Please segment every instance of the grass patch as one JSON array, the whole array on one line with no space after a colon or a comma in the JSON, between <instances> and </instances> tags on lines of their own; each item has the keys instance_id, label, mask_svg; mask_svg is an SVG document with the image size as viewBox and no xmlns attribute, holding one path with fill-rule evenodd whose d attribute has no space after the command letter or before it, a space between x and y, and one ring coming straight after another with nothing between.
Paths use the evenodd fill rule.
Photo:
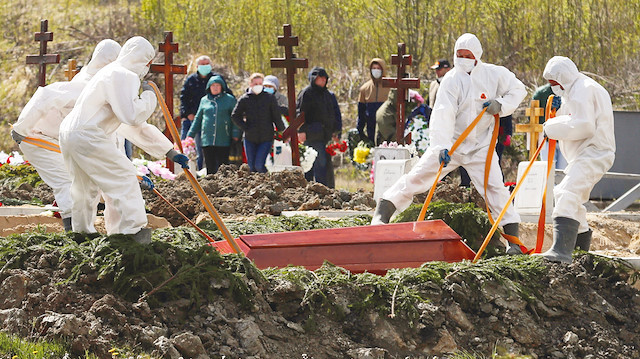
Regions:
<instances>
[{"instance_id":1,"label":"grass patch","mask_svg":"<svg viewBox=\"0 0 640 359\"><path fill-rule=\"evenodd\" d=\"M274 217L260 217L253 221L229 221L225 223L233 236L237 236L247 234L272 233L296 231L319 229L338 228L369 225L372 217L368 215L349 216L334 220L317 217L301 216L300 215L289 217L282 216ZM222 238L222 235L213 221L208 220L199 223L198 226L203 229L209 231L218 238Z\"/></svg>"},{"instance_id":2,"label":"grass patch","mask_svg":"<svg viewBox=\"0 0 640 359\"><path fill-rule=\"evenodd\" d=\"M25 340L13 335L2 332L0 332L0 357L4 358L27 359L59 359L64 357L67 353L67 349L65 345L57 343L44 341L45 340L29 341ZM87 356L87 358L93 359L98 357L92 356Z\"/></svg>"},{"instance_id":3,"label":"grass patch","mask_svg":"<svg viewBox=\"0 0 640 359\"><path fill-rule=\"evenodd\" d=\"M19 165L4 165L0 166L0 185L6 187L14 189L25 183L29 184L30 186L34 188L43 183L43 182L36 170L33 166L26 164L21 164Z\"/></svg>"}]
</instances>

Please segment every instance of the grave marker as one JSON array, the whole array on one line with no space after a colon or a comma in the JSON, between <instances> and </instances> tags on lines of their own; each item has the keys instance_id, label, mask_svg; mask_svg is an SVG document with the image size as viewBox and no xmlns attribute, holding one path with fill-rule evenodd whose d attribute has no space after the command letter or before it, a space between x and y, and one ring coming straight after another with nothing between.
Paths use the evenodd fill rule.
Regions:
<instances>
[{"instance_id":1,"label":"grave marker","mask_svg":"<svg viewBox=\"0 0 640 359\"><path fill-rule=\"evenodd\" d=\"M308 68L308 60L303 58L297 58L293 51L293 46L298 46L299 41L297 36L292 36L291 24L285 24L283 27L284 36L278 36L278 45L284 47L285 51L285 58L271 58L270 62L272 68L285 68L287 79L287 91L289 118L290 125L285 132L285 137L283 139L291 138L292 158L292 163L297 166L300 166L300 155L298 145L298 138L297 131L304 122L304 114L302 113L296 118L296 104L295 81L295 75L298 68Z\"/></svg>"},{"instance_id":2,"label":"grave marker","mask_svg":"<svg viewBox=\"0 0 640 359\"><path fill-rule=\"evenodd\" d=\"M46 84L46 65L60 62L60 54L47 54L47 43L53 40L53 32L48 32L48 20L41 20L41 31L35 33L35 41L40 42L40 50L39 55L27 55L26 60L26 64L35 64L39 65L39 71L38 82L39 86L44 87Z\"/></svg>"},{"instance_id":3,"label":"grave marker","mask_svg":"<svg viewBox=\"0 0 640 359\"><path fill-rule=\"evenodd\" d=\"M155 73L161 73L164 75L165 83L165 91L164 96L168 109L177 128L180 128L180 120L175 118L174 117L173 90L173 74L187 74L187 67L184 65L177 65L173 64L173 54L179 52L178 43L173 43L173 36L171 31L164 31L164 42L159 43L159 52L164 52L164 63L154 63L150 65L150 72ZM173 162L167 159L167 167L172 171L174 171L174 167ZM171 139L171 135L166 127L164 133L167 138ZM178 137L175 141L181 141Z\"/></svg>"},{"instance_id":4,"label":"grave marker","mask_svg":"<svg viewBox=\"0 0 640 359\"><path fill-rule=\"evenodd\" d=\"M405 54L406 48L405 43L398 43L398 53L391 56L391 65L397 65L397 77L384 77L382 83L384 87L397 88L397 107L396 130L396 142L401 145L406 143L409 144L411 140L410 134L406 137L404 136L405 124L405 109L407 89L420 87L420 82L418 78L404 78L406 67L412 63L412 56L408 54Z\"/></svg>"},{"instance_id":5,"label":"grave marker","mask_svg":"<svg viewBox=\"0 0 640 359\"><path fill-rule=\"evenodd\" d=\"M526 132L529 136L529 160L536 160L533 158L531 158L534 154L538 146L539 133L543 132L543 125L539 123L539 118L544 116L544 109L539 106L539 100L531 100L531 107L526 109L525 115L529 117L529 124L516 124L516 132Z\"/></svg>"}]
</instances>

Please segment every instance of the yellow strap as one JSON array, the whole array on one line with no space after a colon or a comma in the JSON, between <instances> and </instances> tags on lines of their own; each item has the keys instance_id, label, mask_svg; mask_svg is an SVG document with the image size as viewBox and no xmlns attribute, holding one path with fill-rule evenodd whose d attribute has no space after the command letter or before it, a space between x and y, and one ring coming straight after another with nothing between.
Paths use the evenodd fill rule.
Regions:
<instances>
[{"instance_id":1,"label":"yellow strap","mask_svg":"<svg viewBox=\"0 0 640 359\"><path fill-rule=\"evenodd\" d=\"M492 215L489 205L487 194L488 182L492 161L493 155L496 145L499 132L500 120L499 115L495 114L494 117L494 129L492 133L492 137L489 146L485 163L484 180L484 196L487 214L488 214L488 218L491 224L494 225L494 221ZM520 246L523 253L527 253L529 251L519 239L519 238L515 236L509 235L503 232L500 232L503 238L505 238L508 242L513 243Z\"/></svg>"},{"instance_id":2,"label":"yellow strap","mask_svg":"<svg viewBox=\"0 0 640 359\"><path fill-rule=\"evenodd\" d=\"M521 180L517 184L510 196L509 199L503 208L500 214L494 223L491 229L487 235L482 245L476 254L474 258L473 262L476 262L481 256L483 252L486 248L488 244L496 230L501 220L505 214L508 208L511 204L517 192L524 181L523 180L528 174L534 162L535 161L530 161L524 172ZM544 144L544 140L538 148L534 154L533 158L537 158L541 151Z\"/></svg>"},{"instance_id":3,"label":"yellow strap","mask_svg":"<svg viewBox=\"0 0 640 359\"><path fill-rule=\"evenodd\" d=\"M222 220L217 211L198 182L188 169L183 168L184 172L202 203L220 230L223 236L234 251L239 254L243 253L240 249L237 243ZM156 84L152 82L149 82L153 88L159 101L164 117L167 126L174 141L178 146L181 152L183 151L178 130L175 124L172 120L170 113L165 101Z\"/></svg>"},{"instance_id":4,"label":"yellow strap","mask_svg":"<svg viewBox=\"0 0 640 359\"><path fill-rule=\"evenodd\" d=\"M60 147L56 144L42 139L30 137L25 137L22 141L41 148L51 151L59 153L61 153Z\"/></svg>"},{"instance_id":5,"label":"yellow strap","mask_svg":"<svg viewBox=\"0 0 640 359\"><path fill-rule=\"evenodd\" d=\"M481 119L485 113L487 108L485 107L481 112L474 120L457 139L449 151L449 156L453 155L458 146L462 143L477 124ZM442 170L444 166L444 163L441 163L436 175L434 183L431 188L426 198L420 213L418 217L417 221L423 221L426 215L426 212L434 193L436 186L439 181Z\"/></svg>"}]
</instances>

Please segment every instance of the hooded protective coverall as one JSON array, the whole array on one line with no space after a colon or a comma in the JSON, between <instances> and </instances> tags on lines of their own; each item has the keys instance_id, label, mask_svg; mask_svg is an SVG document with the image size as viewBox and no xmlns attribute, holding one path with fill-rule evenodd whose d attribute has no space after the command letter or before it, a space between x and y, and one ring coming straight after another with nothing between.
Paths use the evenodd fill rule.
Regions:
<instances>
[{"instance_id":1,"label":"hooded protective coverall","mask_svg":"<svg viewBox=\"0 0 640 359\"><path fill-rule=\"evenodd\" d=\"M100 42L96 47L90 61L71 81L58 82L39 88L23 109L17 121L13 126L13 130L24 136L41 139L58 145L60 124L73 108L77 99L88 82L99 70L116 59L122 46L109 38ZM25 157L35 168L44 182L52 188L62 219L71 217L72 201L70 190L71 179L65 166L62 154L45 149L26 142L21 142L19 146Z\"/></svg>"},{"instance_id":2,"label":"hooded protective coverall","mask_svg":"<svg viewBox=\"0 0 640 359\"><path fill-rule=\"evenodd\" d=\"M548 120L544 125L544 132L549 138L557 140L561 151L569 165L564 169L565 177L554 189L555 203L553 218L564 217L573 219L579 222L578 234L589 230L586 218L586 209L583 204L589 200L590 193L594 186L611 167L614 161L615 153L614 119L611 100L607 91L594 80L579 72L573 61L566 57L554 56L547 64L543 74L545 79L555 81L565 88L561 95L562 103L555 118Z\"/></svg>"},{"instance_id":3,"label":"hooded protective coverall","mask_svg":"<svg viewBox=\"0 0 640 359\"><path fill-rule=\"evenodd\" d=\"M442 80L430 121L430 146L414 167L382 195L382 199L392 202L398 211L406 209L411 203L415 194L425 192L434 182L439 166L439 154L442 149L449 149L462 133L483 109L483 103L493 99L502 105L499 117L511 115L526 95L525 87L510 71L503 67L481 62L482 48L477 36L465 33L456 40L454 54L460 49L470 50L478 61L469 74L456 67L447 73ZM482 119L451 156L451 161L442 171L441 178L458 167L464 165L479 192L484 196L483 186L487 151L491 151L493 157L489 173L486 200L494 216L499 213L508 200L510 194L504 185L496 152L489 148L495 118L486 112ZM501 221L502 225L521 222L519 216L511 206Z\"/></svg>"},{"instance_id":4,"label":"hooded protective coverall","mask_svg":"<svg viewBox=\"0 0 640 359\"><path fill-rule=\"evenodd\" d=\"M139 96L140 80L148 71L148 64L155 56L154 47L143 37L133 37L125 43L117 59L97 73L87 85L78 99L74 108L60 126L60 141L63 158L72 177L71 193L73 200L73 231L94 233L95 207L100 189L112 207L106 225L108 233L135 234L147 224L143 200L136 176L135 168L116 144L116 133L125 137L156 158L162 158L173 146L155 127L146 123L158 103L153 91L144 91Z\"/></svg>"}]
</instances>

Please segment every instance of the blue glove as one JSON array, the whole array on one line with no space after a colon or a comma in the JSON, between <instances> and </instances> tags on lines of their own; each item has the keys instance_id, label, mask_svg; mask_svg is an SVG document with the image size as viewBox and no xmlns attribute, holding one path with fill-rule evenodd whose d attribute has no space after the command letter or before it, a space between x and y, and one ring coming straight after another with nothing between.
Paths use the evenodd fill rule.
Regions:
<instances>
[{"instance_id":1,"label":"blue glove","mask_svg":"<svg viewBox=\"0 0 640 359\"><path fill-rule=\"evenodd\" d=\"M448 149L444 149L440 151L439 157L439 161L442 165L443 163L445 168L451 160L450 154L449 156L449 151Z\"/></svg>"},{"instance_id":2,"label":"blue glove","mask_svg":"<svg viewBox=\"0 0 640 359\"><path fill-rule=\"evenodd\" d=\"M142 189L149 190L153 190L154 188L154 184L150 178L146 176L141 176L139 180L140 186Z\"/></svg>"},{"instance_id":3,"label":"blue glove","mask_svg":"<svg viewBox=\"0 0 640 359\"><path fill-rule=\"evenodd\" d=\"M562 103L561 97L557 96L554 96L552 100L551 108L557 110L559 109Z\"/></svg>"},{"instance_id":4,"label":"blue glove","mask_svg":"<svg viewBox=\"0 0 640 359\"><path fill-rule=\"evenodd\" d=\"M184 168L188 169L189 165L188 164L189 160L187 156L178 152L174 149L172 149L166 153L166 157L170 160L181 165L183 169Z\"/></svg>"},{"instance_id":5,"label":"blue glove","mask_svg":"<svg viewBox=\"0 0 640 359\"><path fill-rule=\"evenodd\" d=\"M177 154L172 160L172 161L181 165L183 167L181 168L189 169L189 164L188 166L189 159L186 155L182 154Z\"/></svg>"}]
</instances>

